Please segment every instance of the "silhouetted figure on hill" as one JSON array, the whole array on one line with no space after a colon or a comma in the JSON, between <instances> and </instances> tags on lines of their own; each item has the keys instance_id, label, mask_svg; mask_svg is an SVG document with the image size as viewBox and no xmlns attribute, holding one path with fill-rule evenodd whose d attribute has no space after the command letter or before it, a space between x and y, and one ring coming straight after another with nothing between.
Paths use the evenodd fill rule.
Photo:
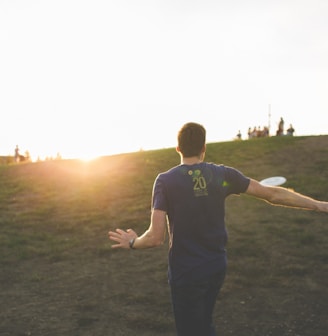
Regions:
<instances>
[{"instance_id":1,"label":"silhouetted figure on hill","mask_svg":"<svg viewBox=\"0 0 328 336\"><path fill-rule=\"evenodd\" d=\"M249 137L250 139L253 138L257 137L257 129L255 125L252 131L250 127L249 130Z\"/></svg>"},{"instance_id":2,"label":"silhouetted figure on hill","mask_svg":"<svg viewBox=\"0 0 328 336\"><path fill-rule=\"evenodd\" d=\"M15 148L15 153L14 158L15 156L15 161L16 163L20 162L20 159L19 148L17 144Z\"/></svg>"},{"instance_id":3,"label":"silhouetted figure on hill","mask_svg":"<svg viewBox=\"0 0 328 336\"><path fill-rule=\"evenodd\" d=\"M19 157L19 162L23 162L27 161L27 158L23 155L20 154Z\"/></svg>"},{"instance_id":4,"label":"silhouetted figure on hill","mask_svg":"<svg viewBox=\"0 0 328 336\"><path fill-rule=\"evenodd\" d=\"M247 135L248 133L248 139L251 139L252 135L252 131L250 126L248 129Z\"/></svg>"},{"instance_id":5,"label":"silhouetted figure on hill","mask_svg":"<svg viewBox=\"0 0 328 336\"><path fill-rule=\"evenodd\" d=\"M287 130L288 131L286 131L288 136L293 136L293 135L295 131L295 130L292 125L291 123L289 127Z\"/></svg>"},{"instance_id":6,"label":"silhouetted figure on hill","mask_svg":"<svg viewBox=\"0 0 328 336\"><path fill-rule=\"evenodd\" d=\"M26 149L25 154L24 160L28 162L32 160L31 159L30 154L28 150L27 151Z\"/></svg>"},{"instance_id":7,"label":"silhouetted figure on hill","mask_svg":"<svg viewBox=\"0 0 328 336\"><path fill-rule=\"evenodd\" d=\"M259 127L257 131L257 137L265 137L269 136L269 131L268 127L264 126L262 130L260 127Z\"/></svg>"},{"instance_id":8,"label":"silhouetted figure on hill","mask_svg":"<svg viewBox=\"0 0 328 336\"><path fill-rule=\"evenodd\" d=\"M281 117L278 125L278 129L276 133L277 136L281 136L284 135L284 121L282 117Z\"/></svg>"},{"instance_id":9,"label":"silhouetted figure on hill","mask_svg":"<svg viewBox=\"0 0 328 336\"><path fill-rule=\"evenodd\" d=\"M259 128L254 127L252 131L251 127L248 128L248 139L256 138L261 137L268 137L269 135L269 128L266 126L264 126L262 130L260 126L257 127Z\"/></svg>"}]
</instances>

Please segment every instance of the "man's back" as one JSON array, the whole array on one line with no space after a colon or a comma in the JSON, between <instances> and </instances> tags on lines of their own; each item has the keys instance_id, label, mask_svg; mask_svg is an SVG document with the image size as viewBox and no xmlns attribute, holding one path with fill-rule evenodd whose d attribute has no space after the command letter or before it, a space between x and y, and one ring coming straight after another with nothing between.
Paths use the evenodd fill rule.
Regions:
<instances>
[{"instance_id":1,"label":"man's back","mask_svg":"<svg viewBox=\"0 0 328 336\"><path fill-rule=\"evenodd\" d=\"M155 181L154 188L153 203L154 209L162 210L167 212L169 223L170 246L169 259L170 281L177 282L185 282L206 276L213 273L226 266L225 246L227 239L227 234L224 221L224 205L225 199L229 194L244 192L247 188L249 179L233 168L203 162L198 164L177 166L166 172L159 175Z\"/></svg>"}]
</instances>

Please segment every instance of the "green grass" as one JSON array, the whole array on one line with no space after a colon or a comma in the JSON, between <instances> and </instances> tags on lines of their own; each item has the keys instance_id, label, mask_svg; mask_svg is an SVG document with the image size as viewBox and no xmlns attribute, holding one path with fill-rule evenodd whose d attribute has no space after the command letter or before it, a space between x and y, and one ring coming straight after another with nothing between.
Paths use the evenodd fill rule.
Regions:
<instances>
[{"instance_id":1,"label":"green grass","mask_svg":"<svg viewBox=\"0 0 328 336\"><path fill-rule=\"evenodd\" d=\"M103 157L88 163L76 160L69 160L7 165L0 165L0 280L1 286L0 335L144 335L174 335L174 327L166 276L167 260L167 244L157 249L141 251L111 250L106 232L117 227L126 229L131 227L141 234L149 225L152 184L157 174L180 162L174 148ZM229 272L218 302L215 320L222 335L283 335L322 336L326 330L328 258L327 215L323 214L271 206L264 202L243 195L227 199L227 213ZM285 186L319 199L327 200L328 154L328 136L312 137L279 137L208 144L206 160L236 167L247 175L259 180L269 176L282 175L288 179Z\"/></svg>"}]
</instances>

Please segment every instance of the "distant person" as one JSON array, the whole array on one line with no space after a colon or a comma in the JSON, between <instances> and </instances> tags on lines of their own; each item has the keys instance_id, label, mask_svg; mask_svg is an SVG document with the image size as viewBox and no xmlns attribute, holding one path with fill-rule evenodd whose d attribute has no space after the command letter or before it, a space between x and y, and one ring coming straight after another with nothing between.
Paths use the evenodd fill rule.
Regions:
<instances>
[{"instance_id":1,"label":"distant person","mask_svg":"<svg viewBox=\"0 0 328 336\"><path fill-rule=\"evenodd\" d=\"M32 161L31 160L30 154L28 150L27 151L26 149L25 154L24 160L30 162L28 161Z\"/></svg>"},{"instance_id":2,"label":"distant person","mask_svg":"<svg viewBox=\"0 0 328 336\"><path fill-rule=\"evenodd\" d=\"M109 239L116 243L111 248L142 249L155 247L164 244L166 231L168 228L169 240L168 277L170 286L174 316L178 336L212 336L216 335L212 319L213 310L221 287L225 279L227 263L226 247L227 235L225 224L225 200L229 195L244 193L276 205L324 212L328 213L328 202L319 201L282 187L273 187L263 186L259 182L244 175L236 169L231 167L204 162L206 147L206 130L202 125L195 123L188 123L183 125L178 134L178 143L176 149L180 156L181 163L167 171L159 174L154 181L152 197L151 222L148 229L139 237L133 229L109 231Z\"/></svg>"},{"instance_id":3,"label":"distant person","mask_svg":"<svg viewBox=\"0 0 328 336\"><path fill-rule=\"evenodd\" d=\"M254 138L257 137L257 129L255 125L252 131L250 131L250 138Z\"/></svg>"},{"instance_id":4,"label":"distant person","mask_svg":"<svg viewBox=\"0 0 328 336\"><path fill-rule=\"evenodd\" d=\"M262 133L263 138L264 137L268 137L269 135L269 128L266 126L265 125Z\"/></svg>"},{"instance_id":5,"label":"distant person","mask_svg":"<svg viewBox=\"0 0 328 336\"><path fill-rule=\"evenodd\" d=\"M241 140L242 139L242 135L240 130L239 130L236 136L237 138L237 140Z\"/></svg>"},{"instance_id":6,"label":"distant person","mask_svg":"<svg viewBox=\"0 0 328 336\"><path fill-rule=\"evenodd\" d=\"M248 139L251 139L252 137L252 131L250 126L248 129L247 135L248 133Z\"/></svg>"},{"instance_id":7,"label":"distant person","mask_svg":"<svg viewBox=\"0 0 328 336\"><path fill-rule=\"evenodd\" d=\"M258 137L262 137L262 131L260 126L259 125L256 132L256 136Z\"/></svg>"},{"instance_id":8,"label":"distant person","mask_svg":"<svg viewBox=\"0 0 328 336\"><path fill-rule=\"evenodd\" d=\"M288 136L293 136L293 135L295 131L295 130L292 125L291 123L289 127L287 130L288 131L286 131Z\"/></svg>"},{"instance_id":9,"label":"distant person","mask_svg":"<svg viewBox=\"0 0 328 336\"><path fill-rule=\"evenodd\" d=\"M284 121L282 117L281 117L278 125L278 129L276 134L277 136L281 136L284 135Z\"/></svg>"},{"instance_id":10,"label":"distant person","mask_svg":"<svg viewBox=\"0 0 328 336\"><path fill-rule=\"evenodd\" d=\"M15 153L14 158L15 156L15 162L17 162L17 164L20 160L19 148L17 144L15 148Z\"/></svg>"}]
</instances>

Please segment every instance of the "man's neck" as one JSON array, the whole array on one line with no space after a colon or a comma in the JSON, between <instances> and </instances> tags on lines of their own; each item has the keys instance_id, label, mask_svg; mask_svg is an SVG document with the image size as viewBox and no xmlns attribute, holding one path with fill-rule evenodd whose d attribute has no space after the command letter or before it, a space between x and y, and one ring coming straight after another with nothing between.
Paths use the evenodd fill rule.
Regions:
<instances>
[{"instance_id":1,"label":"man's neck","mask_svg":"<svg viewBox=\"0 0 328 336\"><path fill-rule=\"evenodd\" d=\"M181 160L181 164L190 165L198 164L198 163L202 162L201 158L197 156L193 157L186 157L188 158L183 157Z\"/></svg>"}]
</instances>

